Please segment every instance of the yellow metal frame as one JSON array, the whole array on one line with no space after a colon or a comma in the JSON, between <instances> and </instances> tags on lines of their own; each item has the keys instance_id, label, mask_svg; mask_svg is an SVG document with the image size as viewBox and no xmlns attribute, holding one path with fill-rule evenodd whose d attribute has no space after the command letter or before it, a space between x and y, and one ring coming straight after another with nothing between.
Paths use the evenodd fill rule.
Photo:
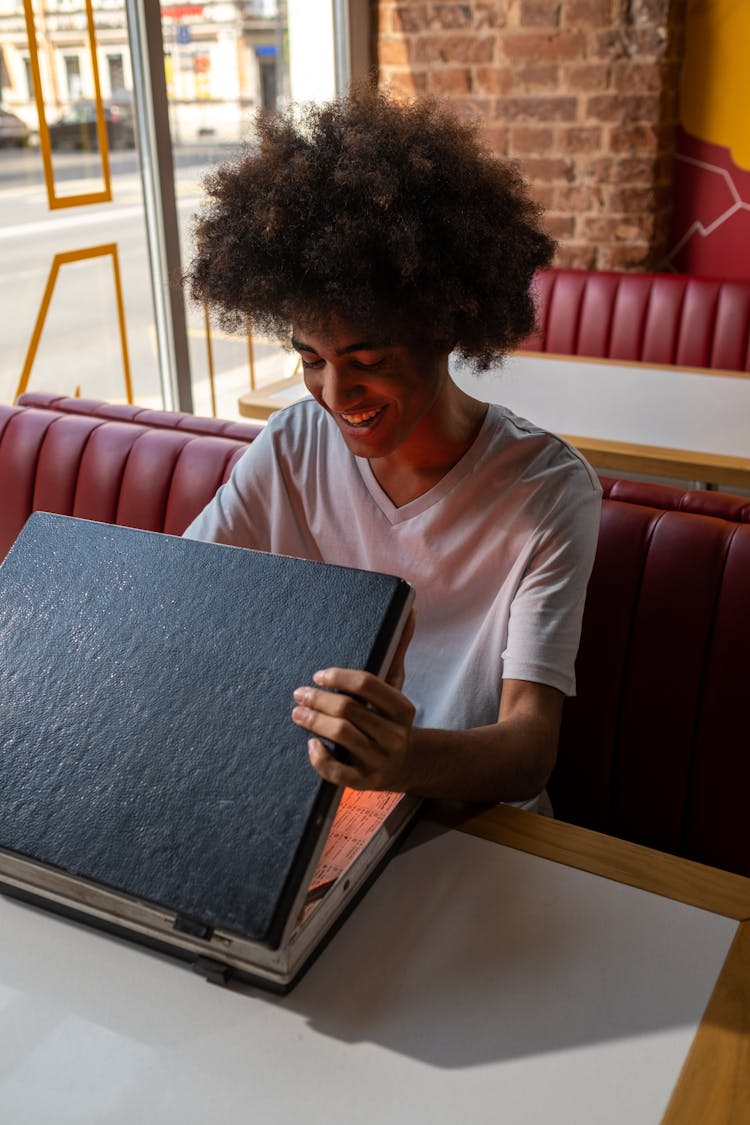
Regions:
<instances>
[{"instance_id":1,"label":"yellow metal frame","mask_svg":"<svg viewBox=\"0 0 750 1125\"><path fill-rule=\"evenodd\" d=\"M203 308L205 337L212 416L217 418L217 400L215 382L215 368L213 352L213 338L210 319L210 310L208 305L204 304ZM254 342L251 322L248 317L246 324L246 340L250 387L253 393L256 389L255 363L254 352Z\"/></svg>"},{"instance_id":2,"label":"yellow metal frame","mask_svg":"<svg viewBox=\"0 0 750 1125\"><path fill-rule=\"evenodd\" d=\"M252 324L249 318L246 319L246 335L248 355L248 359L250 382L250 387L251 391L256 391L255 361L254 352L254 342Z\"/></svg>"},{"instance_id":3,"label":"yellow metal frame","mask_svg":"<svg viewBox=\"0 0 750 1125\"><path fill-rule=\"evenodd\" d=\"M56 188L49 132L43 95L33 5L33 0L23 0L32 73L39 125L39 138L49 205L50 210L111 201L112 195L108 144L96 52L96 39L92 0L85 0L88 39L95 93L97 132L104 190L74 195L59 195Z\"/></svg>"},{"instance_id":4,"label":"yellow metal frame","mask_svg":"<svg viewBox=\"0 0 750 1125\"><path fill-rule=\"evenodd\" d=\"M212 416L217 418L217 405L215 383L215 373L213 356L212 337L210 322L210 315L208 306L204 304L204 322L209 382Z\"/></svg>"},{"instance_id":5,"label":"yellow metal frame","mask_svg":"<svg viewBox=\"0 0 750 1125\"><path fill-rule=\"evenodd\" d=\"M123 371L127 403L133 403L133 396L127 342L125 317L118 257L117 244L113 243L56 254L54 257L15 396L16 400L26 391L60 268L66 264L83 261L99 257L111 257L112 263L123 366Z\"/></svg>"}]
</instances>

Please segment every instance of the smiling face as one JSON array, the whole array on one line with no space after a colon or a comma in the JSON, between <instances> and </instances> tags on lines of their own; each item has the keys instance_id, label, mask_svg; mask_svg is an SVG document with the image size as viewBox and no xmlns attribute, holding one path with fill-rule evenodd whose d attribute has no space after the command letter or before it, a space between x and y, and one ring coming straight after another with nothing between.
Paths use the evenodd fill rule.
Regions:
<instances>
[{"instance_id":1,"label":"smiling face","mask_svg":"<svg viewBox=\"0 0 750 1125\"><path fill-rule=\"evenodd\" d=\"M328 333L308 332L301 325L295 328L292 343L302 359L305 384L315 399L335 420L349 449L354 455L371 459L382 458L411 443L429 440L433 423L437 422L441 400L452 384L448 372L448 353L375 339L372 332L364 333L339 324Z\"/></svg>"}]
</instances>

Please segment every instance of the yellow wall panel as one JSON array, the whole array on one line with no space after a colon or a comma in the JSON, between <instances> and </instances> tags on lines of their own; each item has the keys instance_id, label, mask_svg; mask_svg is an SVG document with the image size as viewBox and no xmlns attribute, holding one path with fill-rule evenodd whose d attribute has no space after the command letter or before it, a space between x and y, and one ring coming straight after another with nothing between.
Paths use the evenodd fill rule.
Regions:
<instances>
[{"instance_id":1,"label":"yellow wall panel","mask_svg":"<svg viewBox=\"0 0 750 1125\"><path fill-rule=\"evenodd\" d=\"M728 148L735 163L744 169L750 169L750 69L748 61L750 46L750 3L746 0L692 0L687 4L685 57L681 93L681 120L686 131L702 140Z\"/></svg>"}]
</instances>

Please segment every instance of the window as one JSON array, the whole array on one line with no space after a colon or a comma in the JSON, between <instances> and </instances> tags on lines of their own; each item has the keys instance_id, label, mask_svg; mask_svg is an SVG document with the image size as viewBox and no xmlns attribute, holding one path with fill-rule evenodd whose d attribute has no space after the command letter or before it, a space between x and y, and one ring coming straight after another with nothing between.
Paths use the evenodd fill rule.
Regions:
<instances>
[{"instance_id":1,"label":"window","mask_svg":"<svg viewBox=\"0 0 750 1125\"><path fill-rule=\"evenodd\" d=\"M80 100L82 93L82 89L80 69L80 60L78 55L64 55L64 62L68 95L71 101Z\"/></svg>"},{"instance_id":2,"label":"window","mask_svg":"<svg viewBox=\"0 0 750 1125\"><path fill-rule=\"evenodd\" d=\"M21 58L23 68L25 83L25 87L24 94L26 99L30 101L34 100L34 93L33 78L30 59L28 55L23 55Z\"/></svg>"},{"instance_id":3,"label":"window","mask_svg":"<svg viewBox=\"0 0 750 1125\"><path fill-rule=\"evenodd\" d=\"M126 88L124 75L123 54L108 54L107 59L110 92L114 95L118 92L122 91Z\"/></svg>"},{"instance_id":4,"label":"window","mask_svg":"<svg viewBox=\"0 0 750 1125\"><path fill-rule=\"evenodd\" d=\"M93 0L93 47L82 0L34 0L33 47L23 21L0 22L0 49L5 67L2 83L13 110L33 132L32 147L2 153L8 184L0 211L3 254L0 258L0 306L5 312L0 401L9 402L23 388L118 401L130 394L128 368L132 373L132 396L140 405L157 407L183 397L168 390L174 371L191 372L193 407L197 413L237 416L239 394L290 375L297 358L266 339L228 336L215 327L207 337L204 310L188 307L187 340L178 328L170 338L169 317L157 311L164 280L152 276L150 230L158 225L157 208L143 207L144 191L130 98L149 46L131 48L125 0ZM242 3L180 4L162 1L159 7L164 42L153 57L154 70L164 65L175 172L174 188L183 265L192 255L192 220L202 196L201 180L209 168L232 155L249 136L258 107L284 107L290 99L323 98L333 93L331 0L248 0ZM96 65L105 102L116 101L115 114L107 119L111 197L102 199L103 169L94 122L80 120L86 106L95 105ZM49 152L39 143L34 77L40 74L37 93L49 134ZM313 41L316 85L303 70ZM83 103L71 128L63 119L71 103ZM290 40L299 44L296 75L291 74ZM164 340L179 340L172 357ZM11 1L20 14L20 0Z\"/></svg>"}]
</instances>

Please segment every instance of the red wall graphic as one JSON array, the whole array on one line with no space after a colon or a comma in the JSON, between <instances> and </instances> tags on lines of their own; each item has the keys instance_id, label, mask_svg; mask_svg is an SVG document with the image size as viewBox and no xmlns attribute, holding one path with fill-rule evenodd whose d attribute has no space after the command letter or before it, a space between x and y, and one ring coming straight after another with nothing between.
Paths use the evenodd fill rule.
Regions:
<instances>
[{"instance_id":1,"label":"red wall graphic","mask_svg":"<svg viewBox=\"0 0 750 1125\"><path fill-rule=\"evenodd\" d=\"M750 279L750 170L741 169L733 160L729 149L695 137L680 129L678 133L674 185L675 195L668 264L675 271L714 277Z\"/></svg>"}]
</instances>

